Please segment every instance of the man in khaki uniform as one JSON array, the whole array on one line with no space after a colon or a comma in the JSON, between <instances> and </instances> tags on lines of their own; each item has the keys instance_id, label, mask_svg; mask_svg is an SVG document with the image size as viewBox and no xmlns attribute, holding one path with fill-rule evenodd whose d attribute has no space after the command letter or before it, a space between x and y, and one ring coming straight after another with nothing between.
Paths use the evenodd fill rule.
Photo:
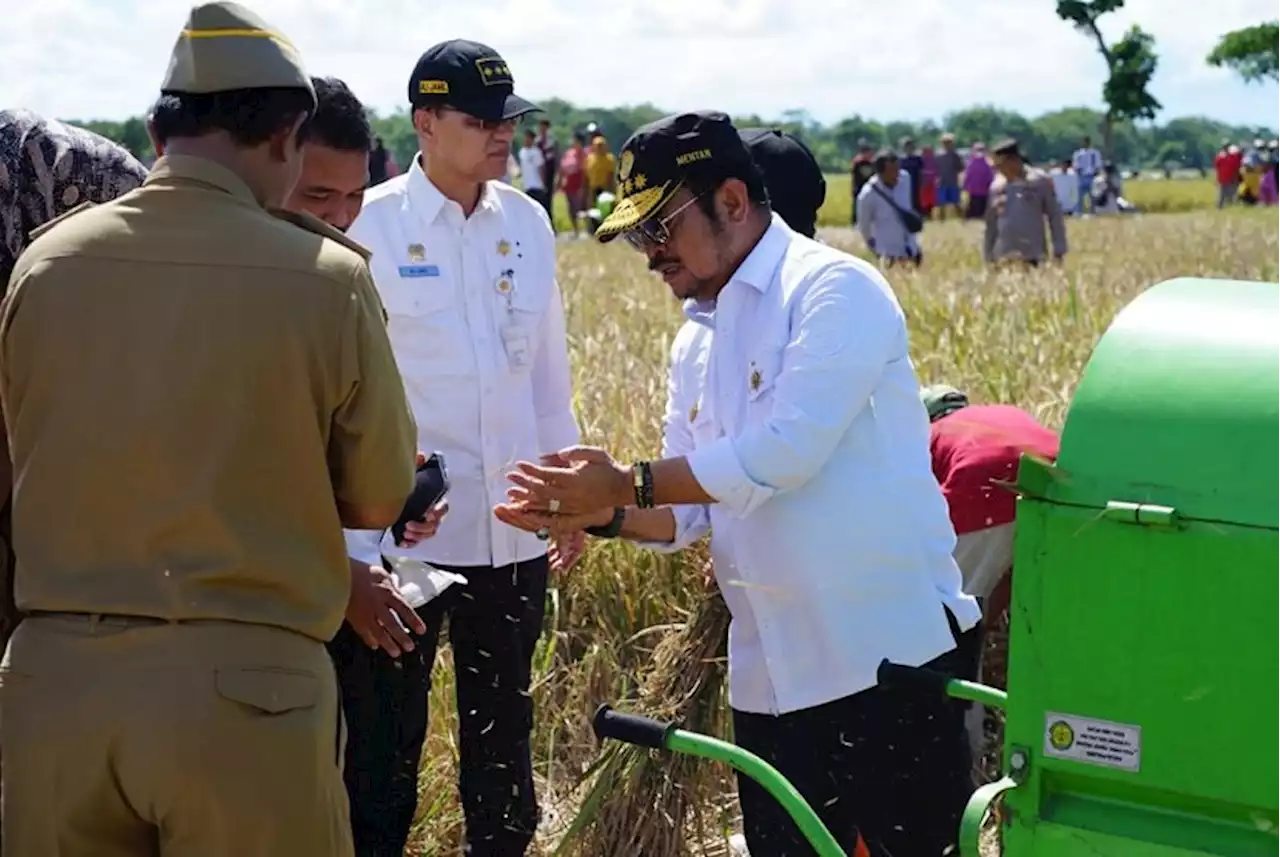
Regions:
<instances>
[{"instance_id":1,"label":"man in khaki uniform","mask_svg":"<svg viewBox=\"0 0 1280 857\"><path fill-rule=\"evenodd\" d=\"M335 634L346 607L350 581L341 527L386 527L395 521L413 484L415 430L386 335L382 310L358 247L314 218L276 212L297 179L314 91L294 49L249 11L229 2L196 6L178 40L150 124L165 153L141 188L107 204L75 211L42 231L18 262L0 316L0 382L14 468L15 595L24 614L0 666L0 709L5 857L283 857L350 857L352 847L339 761L342 744L337 687L324 642Z\"/></svg>"},{"instance_id":2,"label":"man in khaki uniform","mask_svg":"<svg viewBox=\"0 0 1280 857\"><path fill-rule=\"evenodd\" d=\"M1048 174L1027 165L1017 142L1007 138L992 149L997 174L991 185L985 217L984 260L989 263L1011 263L1038 266L1047 256L1045 233L1047 224L1052 240L1052 250L1054 261L1060 261L1067 252L1067 242L1065 221L1052 179Z\"/></svg>"}]
</instances>

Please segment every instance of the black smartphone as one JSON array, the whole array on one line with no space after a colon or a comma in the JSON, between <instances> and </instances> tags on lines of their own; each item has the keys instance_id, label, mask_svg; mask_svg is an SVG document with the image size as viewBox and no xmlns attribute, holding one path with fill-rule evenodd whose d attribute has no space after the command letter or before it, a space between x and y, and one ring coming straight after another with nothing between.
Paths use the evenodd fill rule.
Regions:
<instances>
[{"instance_id":1,"label":"black smartphone","mask_svg":"<svg viewBox=\"0 0 1280 857\"><path fill-rule=\"evenodd\" d=\"M430 510L444 498L450 488L444 457L441 453L435 452L417 469L414 488L408 498L400 516L391 529L396 544L400 544L403 539L407 522L422 520Z\"/></svg>"}]
</instances>

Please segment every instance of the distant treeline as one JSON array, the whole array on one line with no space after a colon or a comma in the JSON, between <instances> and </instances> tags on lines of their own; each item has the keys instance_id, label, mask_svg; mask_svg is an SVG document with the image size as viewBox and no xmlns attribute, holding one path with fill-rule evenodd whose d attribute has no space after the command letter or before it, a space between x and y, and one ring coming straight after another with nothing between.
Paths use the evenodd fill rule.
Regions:
<instances>
[{"instance_id":1,"label":"distant treeline","mask_svg":"<svg viewBox=\"0 0 1280 857\"><path fill-rule=\"evenodd\" d=\"M1100 112L1082 107L1065 108L1033 118L992 106L978 105L945 115L940 122L879 121L855 115L828 126L817 122L803 110L792 110L771 121L758 116L736 117L741 127L762 126L784 127L803 136L827 171L846 171L859 141L865 140L878 147L896 144L908 135L921 144L934 143L944 130L954 133L961 148L978 139L990 144L1003 137L1017 137L1030 158L1038 163L1067 158L1078 146L1082 135L1092 135L1095 146L1101 147ZM1264 127L1235 126L1202 117L1183 117L1162 124L1118 126L1114 132L1113 159L1124 168L1210 168L1214 154L1225 140L1243 144L1259 137L1269 140L1276 137L1275 130ZM573 132L595 122L616 149L636 127L664 115L664 110L649 104L619 108L579 107L557 98L540 102L558 138L566 142ZM120 142L144 160L153 155L141 116L122 121L68 120ZM372 114L375 130L403 166L418 149L408 117L404 112L383 116Z\"/></svg>"}]
</instances>

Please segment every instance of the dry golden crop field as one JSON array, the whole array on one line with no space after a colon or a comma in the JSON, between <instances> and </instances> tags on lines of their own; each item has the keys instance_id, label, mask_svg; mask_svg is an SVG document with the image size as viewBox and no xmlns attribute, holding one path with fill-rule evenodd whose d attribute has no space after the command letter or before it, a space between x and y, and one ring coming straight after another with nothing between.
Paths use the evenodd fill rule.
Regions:
<instances>
[{"instance_id":1,"label":"dry golden crop field","mask_svg":"<svg viewBox=\"0 0 1280 857\"><path fill-rule=\"evenodd\" d=\"M683 688L699 698L694 725L726 736L718 665L707 663L721 647L715 638L691 643L683 625L712 594L702 579L706 553L700 548L669 559L622 544L597 542L549 594L546 627L534 665L535 759L544 818L537 854L567 853L588 857L630 857L640 846L627 843L619 819L647 816L668 835L650 838L643 857L720 854L736 820L730 772L712 763L651 760L645 779L634 777L636 764L592 769L601 752L590 730L590 716L599 703L629 701L632 710L642 687ZM1117 312L1143 290L1165 279L1181 276L1276 281L1279 228L1274 208L1101 218L1069 222L1070 251L1066 265L1016 272L987 270L979 261L980 229L976 224L928 224L923 236L925 263L919 270L893 269L888 275L909 320L914 361L922 383L945 381L967 390L975 400L1015 403L1058 429L1089 352ZM574 369L577 413L587 442L606 447L623 459L654 456L659 447L668 348L682 316L662 281L646 271L641 257L618 243L603 247L586 240L562 242L559 265ZM449 647L442 645L435 675L430 732L422 763L421 802L411 854L457 855L462 825L456 794L456 718ZM862 242L848 229L823 229L821 238L859 253Z\"/></svg>"}]
</instances>

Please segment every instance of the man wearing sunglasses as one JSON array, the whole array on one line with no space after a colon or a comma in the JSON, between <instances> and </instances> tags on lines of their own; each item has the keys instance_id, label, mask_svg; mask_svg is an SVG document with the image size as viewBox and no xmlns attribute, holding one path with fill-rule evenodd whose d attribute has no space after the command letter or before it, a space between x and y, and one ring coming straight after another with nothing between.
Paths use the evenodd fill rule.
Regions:
<instances>
[{"instance_id":1,"label":"man wearing sunglasses","mask_svg":"<svg viewBox=\"0 0 1280 857\"><path fill-rule=\"evenodd\" d=\"M513 470L509 502L494 509L500 519L524 528L589 529L594 535L629 537L679 550L701 535L696 509L706 507L716 579L734 618L729 635L729 694L736 742L768 760L792 781L851 853L862 836L873 850L938 857L954 847L963 808L972 789L964 707L928 690L878 686L875 670L883 658L971 677L976 656L978 605L963 592L947 508L931 469L928 419L908 352L905 319L888 283L872 265L794 232L771 208L760 170L728 117L715 111L669 116L638 130L622 148L617 176L621 202L596 233L605 242L620 236L643 253L693 318L710 330L706 358L698 373L672 373L672 399L679 400L686 385L700 385L688 412L667 416L684 422L691 449L656 461L619 464L604 450L578 447ZM778 803L745 776L738 781L747 843L753 857L811 853L804 839Z\"/></svg>"},{"instance_id":2,"label":"man wearing sunglasses","mask_svg":"<svg viewBox=\"0 0 1280 857\"><path fill-rule=\"evenodd\" d=\"M409 547L380 532L347 532L351 557L389 567L421 620L398 658L372 652L358 705L347 699L350 739L348 780L361 784L353 794L352 821L358 857L401 855L417 805L417 773L427 727L430 677L441 628L447 615L455 666L459 717L460 787L470 857L524 854L538 822L529 743L534 716L529 692L531 661L541 629L549 567L548 545L533 535L495 521L489 511L506 493L505 472L514 462L577 443L562 305L556 277L555 241L546 210L523 192L503 183L518 120L539 108L514 94L511 68L492 47L459 39L435 45L421 56L408 82L408 99L421 151L405 173L366 191L363 207L347 234L371 250L371 271L387 312L389 334L419 427L419 448L444 455L449 478L449 513L434 536ZM557 568L572 564L584 538L576 533L550 545Z\"/></svg>"}]
</instances>

